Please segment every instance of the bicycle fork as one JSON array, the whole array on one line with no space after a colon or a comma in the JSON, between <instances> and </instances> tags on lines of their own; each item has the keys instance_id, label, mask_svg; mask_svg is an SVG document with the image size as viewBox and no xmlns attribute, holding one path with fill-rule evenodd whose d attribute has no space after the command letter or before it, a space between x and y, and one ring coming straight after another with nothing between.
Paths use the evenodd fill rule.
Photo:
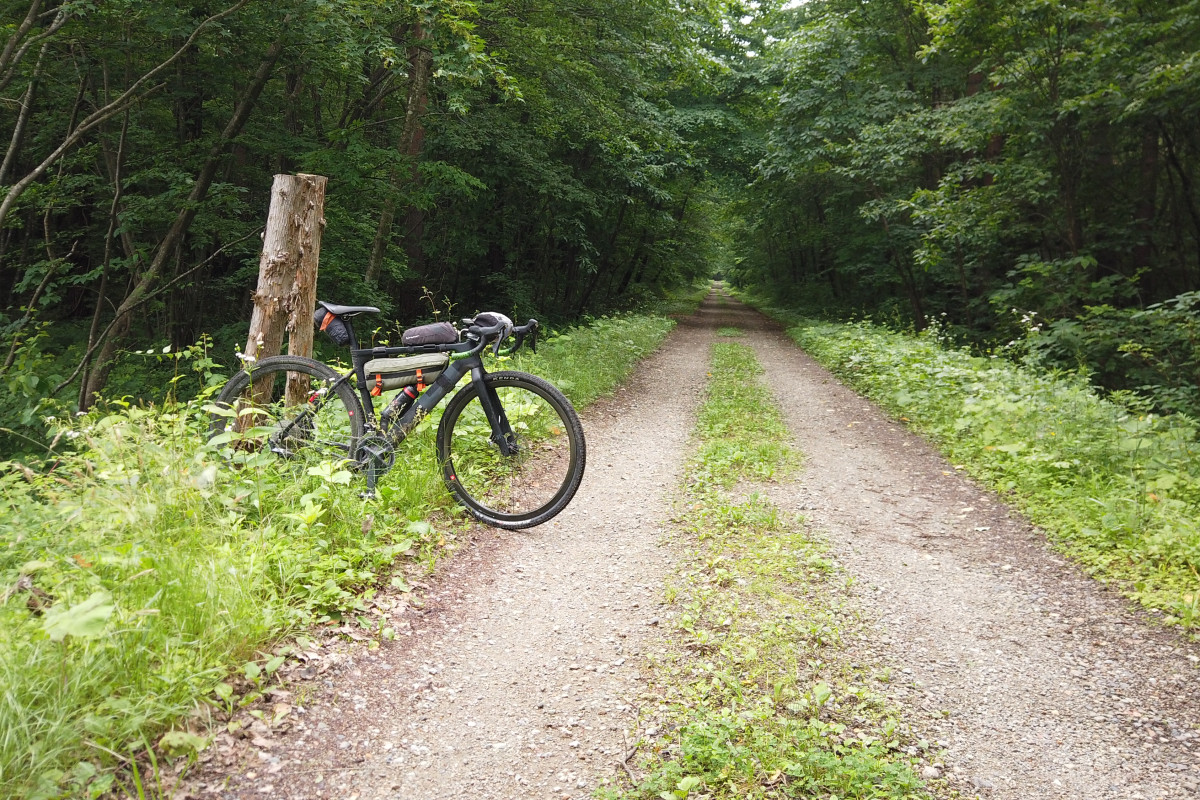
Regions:
<instances>
[{"instance_id":1,"label":"bicycle fork","mask_svg":"<svg viewBox=\"0 0 1200 800\"><path fill-rule=\"evenodd\" d=\"M507 457L515 455L520 449L509 421L495 389L483 379L482 369L474 369L472 373L472 380L475 385L481 406L492 430L492 435L490 439L499 449L502 455Z\"/></svg>"}]
</instances>

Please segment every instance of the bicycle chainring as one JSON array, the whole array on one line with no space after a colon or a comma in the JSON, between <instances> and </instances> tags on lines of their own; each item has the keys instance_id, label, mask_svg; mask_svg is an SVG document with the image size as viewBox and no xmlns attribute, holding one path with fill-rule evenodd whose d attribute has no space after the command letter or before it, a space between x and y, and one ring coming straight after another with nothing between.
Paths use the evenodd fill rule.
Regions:
<instances>
[{"instance_id":1,"label":"bicycle chainring","mask_svg":"<svg viewBox=\"0 0 1200 800\"><path fill-rule=\"evenodd\" d=\"M364 471L368 469L373 465L377 474L381 475L391 469L395 462L395 451L393 445L386 437L376 434L366 434L360 441L354 455L354 461L358 468Z\"/></svg>"}]
</instances>

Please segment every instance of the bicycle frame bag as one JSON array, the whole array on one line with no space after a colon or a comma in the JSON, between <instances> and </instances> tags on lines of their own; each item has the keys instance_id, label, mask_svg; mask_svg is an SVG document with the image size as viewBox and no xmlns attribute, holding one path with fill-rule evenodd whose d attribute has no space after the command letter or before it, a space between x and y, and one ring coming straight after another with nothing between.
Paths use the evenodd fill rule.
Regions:
<instances>
[{"instance_id":1,"label":"bicycle frame bag","mask_svg":"<svg viewBox=\"0 0 1200 800\"><path fill-rule=\"evenodd\" d=\"M325 307L318 305L314 313L313 320L315 326L326 333L337 345L344 347L350 345L350 333L344 321L339 317L328 311Z\"/></svg>"},{"instance_id":2,"label":"bicycle frame bag","mask_svg":"<svg viewBox=\"0 0 1200 800\"><path fill-rule=\"evenodd\" d=\"M364 364L364 374L372 396L379 396L384 391L388 391L406 386L416 386L420 392L436 379L446 367L449 361L449 355L439 353L396 358L386 358L374 359Z\"/></svg>"},{"instance_id":3,"label":"bicycle frame bag","mask_svg":"<svg viewBox=\"0 0 1200 800\"><path fill-rule=\"evenodd\" d=\"M452 344L457 342L459 337L458 332L450 322L437 322L407 329L403 332L401 341L403 345L408 346L434 344Z\"/></svg>"}]
</instances>

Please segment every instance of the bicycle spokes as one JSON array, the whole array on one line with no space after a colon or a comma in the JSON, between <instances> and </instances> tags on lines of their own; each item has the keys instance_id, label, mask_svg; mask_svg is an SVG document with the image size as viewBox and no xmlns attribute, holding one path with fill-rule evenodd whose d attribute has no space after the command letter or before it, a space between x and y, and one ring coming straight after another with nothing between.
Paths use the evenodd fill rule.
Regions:
<instances>
[{"instance_id":1,"label":"bicycle spokes","mask_svg":"<svg viewBox=\"0 0 1200 800\"><path fill-rule=\"evenodd\" d=\"M572 473L574 444L567 434L568 428L561 411L545 398L524 386L502 386L489 393L500 412L496 433L477 394L457 415L447 441L448 454L454 478L461 490L483 513L495 515L502 519L528 517L551 505L569 482Z\"/></svg>"}]
</instances>

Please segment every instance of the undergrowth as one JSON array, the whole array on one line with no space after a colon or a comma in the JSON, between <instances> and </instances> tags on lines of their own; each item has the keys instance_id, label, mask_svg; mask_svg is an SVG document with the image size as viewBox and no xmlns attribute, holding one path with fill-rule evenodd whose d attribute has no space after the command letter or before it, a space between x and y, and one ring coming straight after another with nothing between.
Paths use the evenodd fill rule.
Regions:
<instances>
[{"instance_id":1,"label":"undergrowth","mask_svg":"<svg viewBox=\"0 0 1200 800\"><path fill-rule=\"evenodd\" d=\"M785 443L789 436L778 409L757 377L761 372L750 348L730 341L714 344L710 386L697 423L698 453L689 460L677 519L688 553L665 589L665 599L676 608L678 622L667 653L655 669L662 735L643 738L645 778L624 796L605 789L608 797L655 798L893 798L926 796L912 768L919 743L909 742L902 725L861 670L837 657L842 637L860 624L848 597L848 580L831 561L824 546L807 535L802 519L786 516L759 493L744 494L748 481L765 481L793 470L799 458Z\"/></svg>"},{"instance_id":2,"label":"undergrowth","mask_svg":"<svg viewBox=\"0 0 1200 800\"><path fill-rule=\"evenodd\" d=\"M235 469L206 441L206 395L194 400L151 407L112 402L84 417L53 419L51 450L42 461L0 462L0 798L96 797L108 791L141 797L138 780L120 770L150 752L153 758L193 755L207 743L195 715L207 705L229 710L254 699L255 691L239 697L223 679L235 672L246 679L237 685L260 686L283 661L279 643L286 634L323 620L346 625L378 639L395 635L371 613L369 599L389 581L405 592L405 571L432 569L440 554L453 548L462 517L441 484L428 428L400 449L396 467L382 479L378 503L361 500L362 479L335 463L287 463L251 456ZM627 316L602 319L557 337L517 364L558 382L580 407L614 388L674 325L665 317ZM213 367L206 358L193 364L202 371Z\"/></svg>"},{"instance_id":3,"label":"undergrowth","mask_svg":"<svg viewBox=\"0 0 1200 800\"><path fill-rule=\"evenodd\" d=\"M1195 419L1152 414L1133 396L1125 395L1124 404L1101 398L1083 377L1034 371L997 357L976 357L963 350L946 347L935 330L914 337L865 323L839 324L808 321L788 331L798 343L845 381L935 441L957 466L1009 497L1037 524L1045 529L1058 546L1099 578L1115 581L1134 599L1165 614L1166 621L1193 628L1200 623L1200 529L1200 450Z\"/></svg>"}]
</instances>

